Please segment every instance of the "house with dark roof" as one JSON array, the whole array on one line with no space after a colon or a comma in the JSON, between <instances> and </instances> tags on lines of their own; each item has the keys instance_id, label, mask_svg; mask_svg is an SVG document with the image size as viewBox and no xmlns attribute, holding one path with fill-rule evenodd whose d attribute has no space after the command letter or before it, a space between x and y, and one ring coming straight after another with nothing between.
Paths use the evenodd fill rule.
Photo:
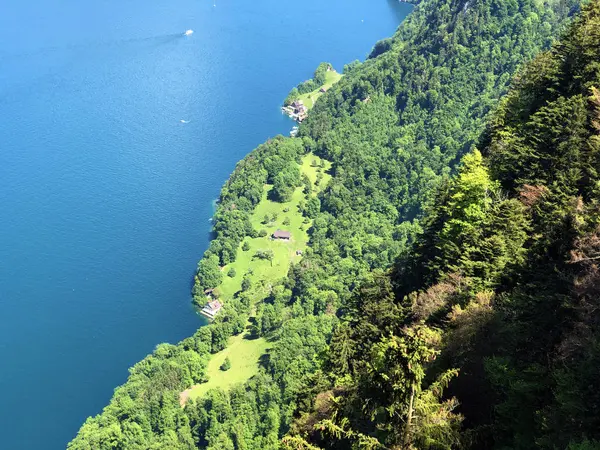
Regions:
<instances>
[{"instance_id":1,"label":"house with dark roof","mask_svg":"<svg viewBox=\"0 0 600 450\"><path fill-rule=\"evenodd\" d=\"M297 100L292 103L291 106L294 110L295 115L296 114L302 114L307 112L308 110L301 100Z\"/></svg>"},{"instance_id":2,"label":"house with dark roof","mask_svg":"<svg viewBox=\"0 0 600 450\"><path fill-rule=\"evenodd\" d=\"M276 240L280 240L289 241L291 238L291 234L289 231L277 230L273 233L272 238Z\"/></svg>"}]
</instances>

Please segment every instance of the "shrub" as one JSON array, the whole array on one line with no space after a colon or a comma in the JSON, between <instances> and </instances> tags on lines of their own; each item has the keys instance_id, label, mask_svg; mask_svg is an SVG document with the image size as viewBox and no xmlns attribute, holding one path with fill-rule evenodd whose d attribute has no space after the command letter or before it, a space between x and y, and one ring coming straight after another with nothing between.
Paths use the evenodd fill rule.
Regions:
<instances>
[{"instance_id":1,"label":"shrub","mask_svg":"<svg viewBox=\"0 0 600 450\"><path fill-rule=\"evenodd\" d=\"M251 287L251 281L249 277L244 277L244 278L241 285L241 290L244 292L248 291Z\"/></svg>"},{"instance_id":2,"label":"shrub","mask_svg":"<svg viewBox=\"0 0 600 450\"><path fill-rule=\"evenodd\" d=\"M225 361L223 363L220 367L220 370L225 371L229 370L231 367L231 363L229 357L226 357Z\"/></svg>"}]
</instances>

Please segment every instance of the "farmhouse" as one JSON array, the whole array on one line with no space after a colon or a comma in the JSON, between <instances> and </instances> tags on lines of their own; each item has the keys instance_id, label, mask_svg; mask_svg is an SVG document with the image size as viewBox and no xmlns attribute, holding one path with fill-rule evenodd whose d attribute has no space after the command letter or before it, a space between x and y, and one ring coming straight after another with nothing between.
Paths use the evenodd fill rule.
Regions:
<instances>
[{"instance_id":1,"label":"farmhouse","mask_svg":"<svg viewBox=\"0 0 600 450\"><path fill-rule=\"evenodd\" d=\"M291 237L291 233L289 231L277 230L273 233L272 238L276 240L290 241Z\"/></svg>"}]
</instances>

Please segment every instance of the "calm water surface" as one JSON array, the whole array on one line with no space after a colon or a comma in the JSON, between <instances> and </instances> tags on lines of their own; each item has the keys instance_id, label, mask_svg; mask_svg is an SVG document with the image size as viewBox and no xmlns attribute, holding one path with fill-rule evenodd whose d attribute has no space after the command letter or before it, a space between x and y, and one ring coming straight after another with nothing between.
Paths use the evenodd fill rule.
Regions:
<instances>
[{"instance_id":1,"label":"calm water surface","mask_svg":"<svg viewBox=\"0 0 600 450\"><path fill-rule=\"evenodd\" d=\"M331 61L339 70L347 62L365 57L376 40L390 36L411 8L394 0L257 0L161 0L149 1L4 0L0 8L0 321L0 449L63 449L87 416L97 414L110 398L114 387L126 381L127 369L162 341L175 342L193 333L203 322L190 307L189 290L193 269L207 245L212 202L237 161L267 137L288 132L293 124L279 113L279 104L292 86L307 78L321 61ZM187 28L196 31L190 38L182 35Z\"/></svg>"}]
</instances>

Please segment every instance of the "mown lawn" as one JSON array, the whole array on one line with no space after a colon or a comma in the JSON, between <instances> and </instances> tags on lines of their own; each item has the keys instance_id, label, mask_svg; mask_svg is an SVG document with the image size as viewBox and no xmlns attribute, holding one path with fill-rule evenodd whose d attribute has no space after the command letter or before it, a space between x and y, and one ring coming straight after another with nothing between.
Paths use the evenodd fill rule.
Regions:
<instances>
[{"instance_id":1,"label":"mown lawn","mask_svg":"<svg viewBox=\"0 0 600 450\"><path fill-rule=\"evenodd\" d=\"M320 91L321 88L328 90L336 83L341 79L343 75L333 70L326 73L326 83L322 86L315 90L306 94L299 95L299 98L309 110L313 107L315 103L321 95L324 95Z\"/></svg>"}]
</instances>

